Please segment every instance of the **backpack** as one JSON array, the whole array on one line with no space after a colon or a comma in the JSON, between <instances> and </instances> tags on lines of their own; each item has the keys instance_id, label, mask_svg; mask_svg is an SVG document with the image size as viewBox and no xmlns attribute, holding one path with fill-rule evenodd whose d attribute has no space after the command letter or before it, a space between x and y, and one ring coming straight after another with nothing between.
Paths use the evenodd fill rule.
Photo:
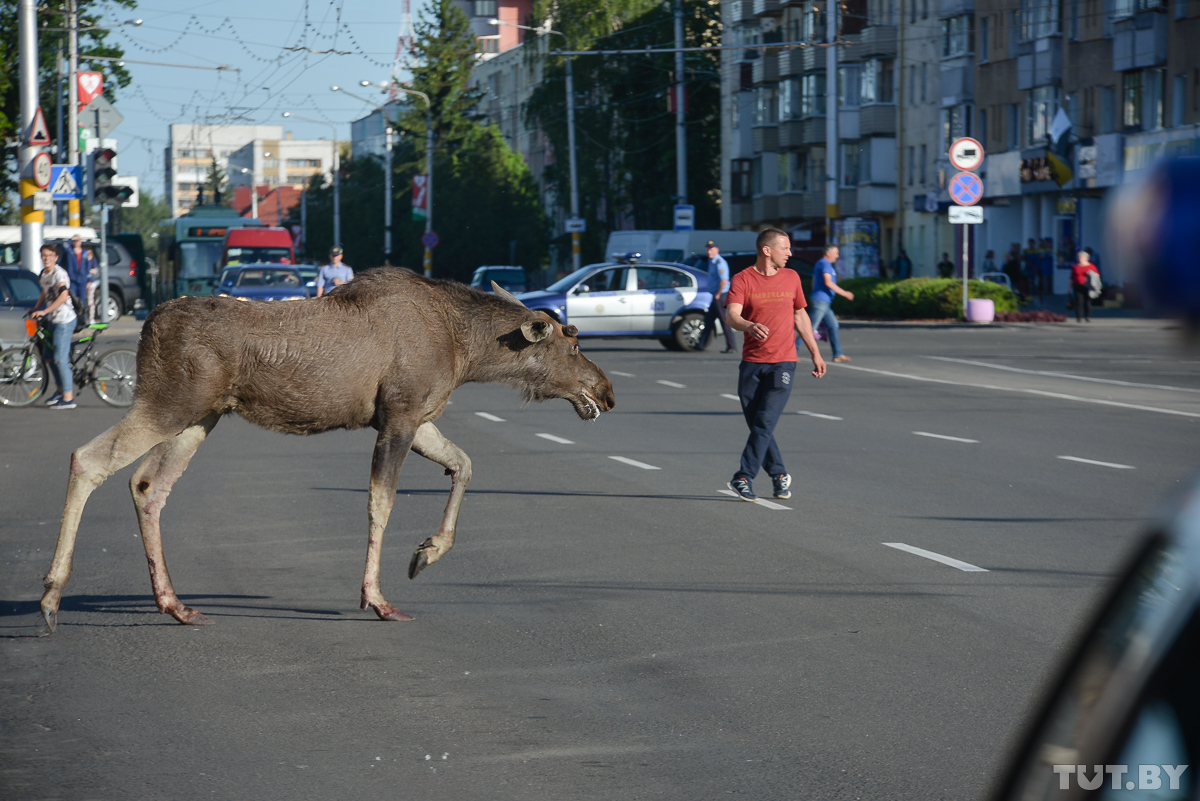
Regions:
<instances>
[{"instance_id":1,"label":"backpack","mask_svg":"<svg viewBox=\"0 0 1200 801\"><path fill-rule=\"evenodd\" d=\"M85 307L83 303L67 286L60 290L68 293L69 300L76 315L75 322L75 332L77 333L87 326L87 319Z\"/></svg>"}]
</instances>

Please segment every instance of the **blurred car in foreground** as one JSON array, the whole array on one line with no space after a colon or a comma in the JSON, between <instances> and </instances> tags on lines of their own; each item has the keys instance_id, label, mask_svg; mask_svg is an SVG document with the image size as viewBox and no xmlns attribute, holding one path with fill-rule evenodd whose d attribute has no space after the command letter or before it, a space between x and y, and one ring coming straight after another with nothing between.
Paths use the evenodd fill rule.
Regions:
<instances>
[{"instance_id":1,"label":"blurred car in foreground","mask_svg":"<svg viewBox=\"0 0 1200 801\"><path fill-rule=\"evenodd\" d=\"M658 338L667 348L675 350L696 350L703 328L703 319L713 297L708 290L708 276L703 270L676 263L640 263L640 254L632 254L613 262L589 265L552 284L544 290L516 295L529 309L545 312L564 325L575 325L581 337L623 337Z\"/></svg>"},{"instance_id":2,"label":"blurred car in foreground","mask_svg":"<svg viewBox=\"0 0 1200 801\"><path fill-rule=\"evenodd\" d=\"M213 292L214 296L232 297L242 300L273 301L278 300L301 300L309 297L299 270L295 266L280 264L255 264L228 268L223 271Z\"/></svg>"},{"instance_id":3,"label":"blurred car in foreground","mask_svg":"<svg viewBox=\"0 0 1200 801\"><path fill-rule=\"evenodd\" d=\"M526 292L532 288L523 268L514 266L485 266L477 269L474 273L469 285L486 292L492 292L492 281L494 281L504 289L514 294Z\"/></svg>"},{"instance_id":4,"label":"blurred car in foreground","mask_svg":"<svg viewBox=\"0 0 1200 801\"><path fill-rule=\"evenodd\" d=\"M24 317L34 307L41 292L36 274L21 268L0 268L0 349L23 345L28 338L26 331Z\"/></svg>"}]
</instances>

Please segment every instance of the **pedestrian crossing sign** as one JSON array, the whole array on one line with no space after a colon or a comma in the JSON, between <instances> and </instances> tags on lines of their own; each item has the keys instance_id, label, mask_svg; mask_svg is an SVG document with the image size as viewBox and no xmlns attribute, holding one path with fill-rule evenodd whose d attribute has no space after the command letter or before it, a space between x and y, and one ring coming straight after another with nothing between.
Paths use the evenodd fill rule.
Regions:
<instances>
[{"instance_id":1,"label":"pedestrian crossing sign","mask_svg":"<svg viewBox=\"0 0 1200 801\"><path fill-rule=\"evenodd\" d=\"M53 165L51 172L50 190L53 200L72 200L81 198L81 165Z\"/></svg>"}]
</instances>

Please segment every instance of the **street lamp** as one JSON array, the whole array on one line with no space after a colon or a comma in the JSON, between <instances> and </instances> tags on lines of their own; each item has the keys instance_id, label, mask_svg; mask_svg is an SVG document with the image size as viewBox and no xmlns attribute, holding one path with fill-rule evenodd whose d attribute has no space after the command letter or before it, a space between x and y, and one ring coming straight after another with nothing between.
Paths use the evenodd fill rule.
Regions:
<instances>
[{"instance_id":1,"label":"street lamp","mask_svg":"<svg viewBox=\"0 0 1200 801\"><path fill-rule=\"evenodd\" d=\"M241 168L240 171L243 175L247 174L251 175L250 182L252 206L252 218L258 220L258 204L257 189L253 170L246 168Z\"/></svg>"},{"instance_id":2,"label":"street lamp","mask_svg":"<svg viewBox=\"0 0 1200 801\"><path fill-rule=\"evenodd\" d=\"M334 215L333 220L333 247L341 247L340 230L340 184L339 180L340 162L336 125L328 122L295 115L288 112L283 112L283 117L293 119L330 126L333 132L334 155L333 160Z\"/></svg>"},{"instance_id":3,"label":"street lamp","mask_svg":"<svg viewBox=\"0 0 1200 801\"><path fill-rule=\"evenodd\" d=\"M572 58L566 57L566 91L568 126L568 140L570 187L570 210L572 219L579 219L579 206L574 113L574 100L572 66ZM563 37L564 44L570 45L565 33L547 28L539 28L503 21L499 19L490 19L489 24L493 26L505 26L532 31L539 34L555 34ZM580 270L580 235L578 231L572 231L572 271Z\"/></svg>"},{"instance_id":4,"label":"street lamp","mask_svg":"<svg viewBox=\"0 0 1200 801\"><path fill-rule=\"evenodd\" d=\"M386 266L391 266L392 244L392 139L393 131L386 118L386 112L383 105L377 105L372 101L350 92L339 86L333 85L330 90L336 92L342 92L350 97L375 106L383 118L385 129L384 190L385 194L384 203L385 226L384 233L384 248L385 262ZM365 81L361 84L365 86L372 84Z\"/></svg>"},{"instance_id":5,"label":"street lamp","mask_svg":"<svg viewBox=\"0 0 1200 801\"><path fill-rule=\"evenodd\" d=\"M360 82L361 87L376 85L384 89L393 88L397 91L420 97L425 102L426 120L426 198L425 239L429 240L432 233L433 203L433 131L430 98L425 93L402 86L392 81L375 84L365 80ZM431 277L432 271L432 247L425 241L424 256L424 276Z\"/></svg>"}]
</instances>

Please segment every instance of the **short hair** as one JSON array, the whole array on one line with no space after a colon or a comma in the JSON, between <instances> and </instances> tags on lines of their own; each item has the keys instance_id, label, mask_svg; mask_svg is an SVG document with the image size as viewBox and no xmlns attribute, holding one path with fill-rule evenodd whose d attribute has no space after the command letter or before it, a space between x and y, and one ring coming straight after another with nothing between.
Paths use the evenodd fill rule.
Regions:
<instances>
[{"instance_id":1,"label":"short hair","mask_svg":"<svg viewBox=\"0 0 1200 801\"><path fill-rule=\"evenodd\" d=\"M839 244L835 243L827 243L824 247L824 253L828 254L831 250L840 249Z\"/></svg>"},{"instance_id":2,"label":"short hair","mask_svg":"<svg viewBox=\"0 0 1200 801\"><path fill-rule=\"evenodd\" d=\"M760 251L764 246L771 246L774 241L780 237L790 240L789 236L785 231L773 227L769 227L762 230L758 235L756 242L756 251Z\"/></svg>"},{"instance_id":3,"label":"short hair","mask_svg":"<svg viewBox=\"0 0 1200 801\"><path fill-rule=\"evenodd\" d=\"M42 244L40 248L40 252L49 252L53 253L57 257L59 252L57 246L51 243L46 242Z\"/></svg>"}]
</instances>

